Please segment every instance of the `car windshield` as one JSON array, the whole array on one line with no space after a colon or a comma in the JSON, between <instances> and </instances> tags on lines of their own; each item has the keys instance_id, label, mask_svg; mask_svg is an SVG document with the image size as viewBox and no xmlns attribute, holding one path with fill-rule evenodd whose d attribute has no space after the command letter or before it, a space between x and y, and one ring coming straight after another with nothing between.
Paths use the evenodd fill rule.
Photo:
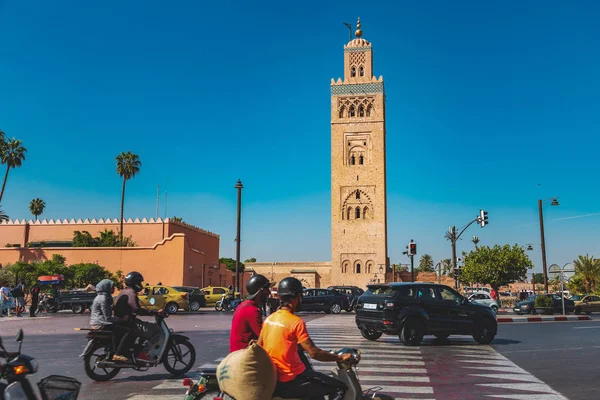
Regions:
<instances>
[{"instance_id":1,"label":"car windshield","mask_svg":"<svg viewBox=\"0 0 600 400\"><path fill-rule=\"evenodd\" d=\"M582 295L572 295L570 298L570 300L577 301L579 301L583 299L585 297Z\"/></svg>"}]
</instances>

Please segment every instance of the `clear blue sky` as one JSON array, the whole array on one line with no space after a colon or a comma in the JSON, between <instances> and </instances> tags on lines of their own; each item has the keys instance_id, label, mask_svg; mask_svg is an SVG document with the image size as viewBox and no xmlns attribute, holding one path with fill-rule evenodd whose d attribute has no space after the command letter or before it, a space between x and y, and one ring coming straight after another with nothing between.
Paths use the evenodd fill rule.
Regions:
<instances>
[{"instance_id":1,"label":"clear blue sky","mask_svg":"<svg viewBox=\"0 0 600 400\"><path fill-rule=\"evenodd\" d=\"M489 210L490 224L486 228L472 227L459 244L459 251L472 248L471 235L478 234L483 245L499 243L540 243L536 199L560 196L561 207L545 208L549 264L570 262L580 253L599 255L600 215L571 219L560 219L599 212L600 54L600 4L593 1L539 1L519 2L443 1L367 3L356 1L334 2L156 1L0 1L0 126L8 135L22 139L28 151L24 167L11 171L2 207L13 218L29 218L28 203L34 196L46 200L45 218L113 218L119 215L121 181L115 172L114 157L127 149L141 155L142 172L127 185L126 217L154 217L157 183L162 191L160 216L164 216L164 188L168 178L168 213L221 235L221 256L234 256L236 181L241 178L244 184L242 258L255 257L264 261L330 260L330 79L343 75L343 46L349 39L343 23L362 18L364 37L374 44L375 74L385 76L387 109L389 247L392 263L408 262L401 253L411 237L418 242L420 254L428 252L437 260L450 256L450 246L443 236L450 225L464 226L482 208ZM540 250L529 253L539 270Z\"/></svg>"}]
</instances>

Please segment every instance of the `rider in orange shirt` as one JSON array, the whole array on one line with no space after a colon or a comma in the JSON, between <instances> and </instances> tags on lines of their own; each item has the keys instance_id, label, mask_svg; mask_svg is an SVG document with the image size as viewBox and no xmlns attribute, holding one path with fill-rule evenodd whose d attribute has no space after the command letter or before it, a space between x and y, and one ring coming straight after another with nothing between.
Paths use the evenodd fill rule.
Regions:
<instances>
[{"instance_id":1,"label":"rider in orange shirt","mask_svg":"<svg viewBox=\"0 0 600 400\"><path fill-rule=\"evenodd\" d=\"M271 358L277 370L278 380L274 395L286 398L296 397L324 398L327 394L331 400L342 400L347 389L344 383L336 379L313 370L307 370L298 353L298 344L314 359L320 361L344 362L352 357L349 353L341 356L325 351L315 346L307 331L305 322L299 317L293 313L299 310L302 300L303 287L300 281L292 276L284 279L279 283L278 292L281 303L279 310L269 316L264 322L258 344L265 349Z\"/></svg>"}]
</instances>

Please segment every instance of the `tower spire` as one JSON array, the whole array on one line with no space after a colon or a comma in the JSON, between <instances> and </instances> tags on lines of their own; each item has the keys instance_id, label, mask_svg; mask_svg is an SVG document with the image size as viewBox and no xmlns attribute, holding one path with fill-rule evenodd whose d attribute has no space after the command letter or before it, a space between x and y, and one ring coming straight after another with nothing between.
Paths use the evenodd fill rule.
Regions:
<instances>
[{"instance_id":1,"label":"tower spire","mask_svg":"<svg viewBox=\"0 0 600 400\"><path fill-rule=\"evenodd\" d=\"M354 36L358 37L361 37L362 35L361 25L360 18L358 18L357 27L356 25L357 29Z\"/></svg>"}]
</instances>

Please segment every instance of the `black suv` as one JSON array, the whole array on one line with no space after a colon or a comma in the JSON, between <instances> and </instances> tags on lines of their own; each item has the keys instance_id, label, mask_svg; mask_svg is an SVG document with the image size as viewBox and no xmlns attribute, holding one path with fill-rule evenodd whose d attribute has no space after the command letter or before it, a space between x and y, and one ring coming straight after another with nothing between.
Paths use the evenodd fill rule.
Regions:
<instances>
[{"instance_id":1,"label":"black suv","mask_svg":"<svg viewBox=\"0 0 600 400\"><path fill-rule=\"evenodd\" d=\"M349 307L344 311L350 312L354 310L356 306L358 298L364 293L364 290L359 287L355 286L330 286L327 290L333 290L338 292L347 296L349 301Z\"/></svg>"},{"instance_id":2,"label":"black suv","mask_svg":"<svg viewBox=\"0 0 600 400\"><path fill-rule=\"evenodd\" d=\"M178 291L185 292L189 292L189 297L188 302L190 311L198 311L202 307L206 307L206 299L203 292L197 287L177 286L172 287Z\"/></svg>"},{"instance_id":3,"label":"black suv","mask_svg":"<svg viewBox=\"0 0 600 400\"><path fill-rule=\"evenodd\" d=\"M421 342L424 335L433 335L440 339L444 339L453 334L465 334L472 335L477 342L483 344L491 343L497 332L497 318L488 305L472 304L453 289L443 285L423 283L393 283L385 284L368 285L368 289L358 300L356 311L356 323L363 337L369 340L376 340L384 334L393 335L398 335L403 344L417 347Z\"/></svg>"},{"instance_id":4,"label":"black suv","mask_svg":"<svg viewBox=\"0 0 600 400\"><path fill-rule=\"evenodd\" d=\"M303 293L303 298L300 311L321 311L330 314L328 313L338 314L349 307L349 302L347 296L333 290L323 289L305 289Z\"/></svg>"}]
</instances>

